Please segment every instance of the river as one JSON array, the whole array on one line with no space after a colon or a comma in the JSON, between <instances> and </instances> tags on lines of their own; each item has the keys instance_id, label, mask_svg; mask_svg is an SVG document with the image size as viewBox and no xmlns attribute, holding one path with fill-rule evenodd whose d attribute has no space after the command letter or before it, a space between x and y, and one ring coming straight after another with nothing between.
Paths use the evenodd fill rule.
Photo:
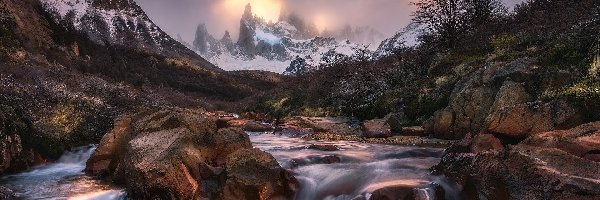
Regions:
<instances>
[{"instance_id":1,"label":"river","mask_svg":"<svg viewBox=\"0 0 600 200\"><path fill-rule=\"evenodd\" d=\"M299 181L301 186L296 199L300 200L311 199L322 199L349 200L358 197L368 198L375 189L387 186L404 185L419 187L417 194L418 199L434 199L433 189L427 186L432 182L438 182L439 178L428 175L429 168L439 162L443 149L435 148L405 147L401 146L370 144L342 141L327 142L313 141L268 134L249 133L252 142L255 147L271 153L284 168L291 170ZM124 189L109 184L86 175L83 171L86 162L96 149L94 145L74 149L65 153L57 162L33 168L26 172L0 177L0 184L14 191L20 199L74 199L107 200L123 199L125 195ZM339 149L335 151L325 151L307 148L314 144L334 146Z\"/></svg>"}]
</instances>

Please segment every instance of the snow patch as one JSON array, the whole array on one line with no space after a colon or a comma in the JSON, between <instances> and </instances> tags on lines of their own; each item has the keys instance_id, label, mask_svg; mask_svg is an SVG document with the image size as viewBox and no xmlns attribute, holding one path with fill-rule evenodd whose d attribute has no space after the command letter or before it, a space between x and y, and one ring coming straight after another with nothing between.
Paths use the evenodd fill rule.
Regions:
<instances>
[{"instance_id":1,"label":"snow patch","mask_svg":"<svg viewBox=\"0 0 600 200\"><path fill-rule=\"evenodd\" d=\"M273 46L281 43L281 38L271 33L268 33L261 29L257 29L256 31L255 29L255 40L258 41L263 41Z\"/></svg>"}]
</instances>

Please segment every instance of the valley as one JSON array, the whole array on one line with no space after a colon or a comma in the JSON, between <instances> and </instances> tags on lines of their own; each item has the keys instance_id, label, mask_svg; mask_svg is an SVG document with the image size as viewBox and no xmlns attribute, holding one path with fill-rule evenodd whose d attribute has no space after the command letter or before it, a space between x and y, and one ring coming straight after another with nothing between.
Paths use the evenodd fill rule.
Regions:
<instances>
[{"instance_id":1,"label":"valley","mask_svg":"<svg viewBox=\"0 0 600 200\"><path fill-rule=\"evenodd\" d=\"M244 4L229 13L239 26L215 37L212 28L223 20L207 18L195 28L193 42L162 29L136 0L0 0L0 199L313 199L362 200L409 199L428 200L461 199L594 199L600 198L600 32L600 3L594 0L531 0L507 7L499 0L458 1L454 5L442 0L417 0L405 3L413 10L401 10L412 19L394 33L378 33L375 22L370 26L336 24L326 31L323 24L313 23L310 15L292 9L307 5L277 0ZM333 13L350 8L354 1L348 0L347 5L314 4ZM264 10L283 2L277 20L264 18ZM365 12L373 8L357 3Z\"/></svg>"}]
</instances>

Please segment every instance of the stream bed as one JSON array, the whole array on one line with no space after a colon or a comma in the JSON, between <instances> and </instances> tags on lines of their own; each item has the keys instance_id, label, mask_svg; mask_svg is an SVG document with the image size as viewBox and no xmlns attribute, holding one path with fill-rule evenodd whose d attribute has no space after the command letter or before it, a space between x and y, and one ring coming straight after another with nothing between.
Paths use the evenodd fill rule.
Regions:
<instances>
[{"instance_id":1,"label":"stream bed","mask_svg":"<svg viewBox=\"0 0 600 200\"><path fill-rule=\"evenodd\" d=\"M440 178L429 176L429 168L439 162L444 149L371 144L343 141L321 142L270 134L248 133L254 146L270 153L275 157L282 167L291 170L300 183L301 187L296 197L299 200L327 199L336 200L348 200L358 198L367 199L375 189L384 187L402 185L418 187L417 199L435 200L434 189L427 186L432 182L438 182ZM68 199L111 200L124 199L126 194L124 189L113 186L105 182L92 178L84 173L85 163L93 153L95 149L94 145L84 146L65 153L57 162L36 167L22 173L0 177L0 185L13 190L19 199ZM326 148L310 148L315 145L321 145Z\"/></svg>"}]
</instances>

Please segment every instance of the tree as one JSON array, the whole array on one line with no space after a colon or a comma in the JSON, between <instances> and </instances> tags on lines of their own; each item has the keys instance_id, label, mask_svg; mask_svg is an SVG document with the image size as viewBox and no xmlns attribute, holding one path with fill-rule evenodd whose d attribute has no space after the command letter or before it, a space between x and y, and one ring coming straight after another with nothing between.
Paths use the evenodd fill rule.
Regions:
<instances>
[{"instance_id":1,"label":"tree","mask_svg":"<svg viewBox=\"0 0 600 200\"><path fill-rule=\"evenodd\" d=\"M466 34L475 32L495 17L506 11L500 0L421 0L412 4L418 7L414 14L413 21L419 24L425 25L428 33L433 35L438 41L446 46L451 48L455 46L460 36Z\"/></svg>"}]
</instances>

